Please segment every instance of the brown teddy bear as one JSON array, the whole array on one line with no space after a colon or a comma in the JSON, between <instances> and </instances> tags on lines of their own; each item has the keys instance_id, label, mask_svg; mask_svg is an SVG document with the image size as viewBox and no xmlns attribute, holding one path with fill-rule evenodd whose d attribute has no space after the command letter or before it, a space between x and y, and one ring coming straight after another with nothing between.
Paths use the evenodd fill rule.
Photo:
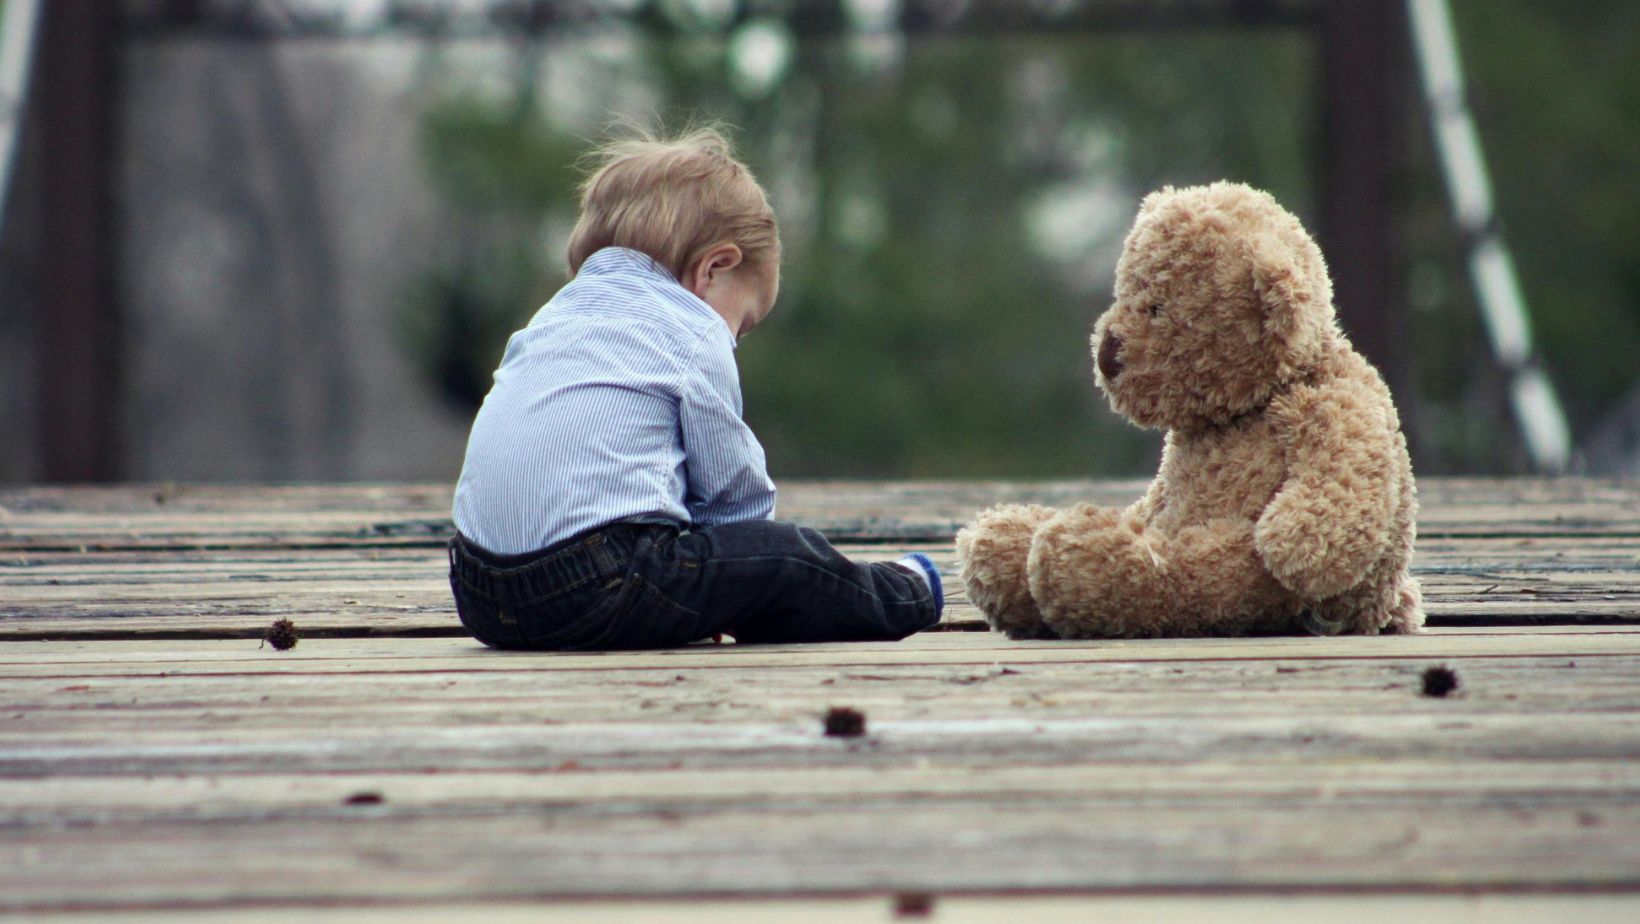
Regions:
<instances>
[{"instance_id":1,"label":"brown teddy bear","mask_svg":"<svg viewBox=\"0 0 1640 924\"><path fill-rule=\"evenodd\" d=\"M1083 504L1063 509L1008 504L985 511L956 537L962 580L992 626L1017 639L1419 631L1424 619L1419 584L1409 572L1417 508L1413 475L1395 407L1379 374L1353 350L1334 322L1331 283L1320 251L1299 222L1265 192L1222 181L1205 187L1166 188L1145 198L1116 268L1115 302L1098 321L1092 337L1097 382L1115 410L1142 426L1167 430L1159 473L1143 497L1124 511Z\"/></svg>"}]
</instances>

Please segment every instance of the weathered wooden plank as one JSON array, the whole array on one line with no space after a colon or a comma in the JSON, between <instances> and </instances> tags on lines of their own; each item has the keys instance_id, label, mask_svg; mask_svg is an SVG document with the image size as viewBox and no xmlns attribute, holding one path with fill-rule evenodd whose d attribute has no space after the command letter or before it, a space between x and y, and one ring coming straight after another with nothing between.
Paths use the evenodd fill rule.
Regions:
<instances>
[{"instance_id":1,"label":"weathered wooden plank","mask_svg":"<svg viewBox=\"0 0 1640 924\"><path fill-rule=\"evenodd\" d=\"M212 487L15 488L0 490L0 549L154 548L437 545L450 531L448 485L360 485L356 486ZM1143 481L1070 481L1021 484L992 482L795 482L782 485L781 516L822 529L841 541L891 541L947 540L978 511L997 502L1036 502L1062 505L1086 500L1112 504L1128 503L1143 491ZM1596 479L1504 480L1425 479L1420 530L1425 537L1567 535L1640 537L1640 486L1634 482Z\"/></svg>"},{"instance_id":2,"label":"weathered wooden plank","mask_svg":"<svg viewBox=\"0 0 1640 924\"><path fill-rule=\"evenodd\" d=\"M176 637L257 637L274 618L291 617L314 634L461 634L450 604L442 552L421 549L257 550L175 552L31 553L21 560L0 558L0 638L99 637L145 634ZM1414 565L1424 581L1431 625L1640 622L1640 567L1631 563L1630 548L1561 538L1554 549L1528 550L1487 540L1454 541L1433 561L1423 557ZM949 576L955 571L954 551L948 543L895 545L844 545L845 552L867 559L917 550L931 554ZM984 629L983 621L957 586L952 586L946 628Z\"/></svg>"},{"instance_id":3,"label":"weathered wooden plank","mask_svg":"<svg viewBox=\"0 0 1640 924\"><path fill-rule=\"evenodd\" d=\"M1443 760L1633 760L1640 755L1640 655L1449 659L1464 682L1458 695L1439 700L1419 695L1419 675L1429 661L1377 660L1015 662L849 666L839 658L805 666L792 650L782 667L678 670L663 659L633 656L623 668L554 670L554 658L491 658L512 664L512 670L451 672L389 656L329 661L345 673L264 673L254 661L221 673L155 674L134 643L116 643L107 656L123 673L90 678L75 664L63 676L37 676L24 665L8 665L0 715L0 775L224 773L500 770L734 768L1033 764L1062 765L1229 760L1268 762ZM838 702L867 711L871 735L858 743L822 736L819 712ZM82 643L74 654L89 654L99 643ZM410 642L374 643L389 650Z\"/></svg>"},{"instance_id":4,"label":"weathered wooden plank","mask_svg":"<svg viewBox=\"0 0 1640 924\"><path fill-rule=\"evenodd\" d=\"M1269 651L1288 651L1298 657L1309 651L1329 655L1363 651L1357 643L1395 646L1400 643L1429 645L1434 639L1505 638L1529 644L1530 639L1541 639L1550 646L1560 637L1610 636L1627 637L1640 633L1640 627L1623 624L1608 626L1552 626L1530 627L1496 626L1443 627L1414 635L1346 636L1325 639L1309 637L1275 637L1228 639L1173 639L1016 641L997 634L975 633L920 633L894 643L814 643L749 645L734 650L761 653L952 650L1043 651L1142 646L1202 651L1221 645L1274 646ZM0 640L0 663L31 663L41 656L81 652L94 659L121 658L127 653L164 653L215 658L230 652L260 652L259 656L296 660L320 656L318 647L306 646L280 653L240 640L61 640L26 641ZM365 652L415 658L428 651L488 651L471 640L335 638L323 641L325 656L353 657ZM570 655L559 653L491 652L496 657L561 659ZM635 656L642 658L665 652L595 652L582 654L607 659ZM684 650L726 650L721 646L700 643Z\"/></svg>"},{"instance_id":5,"label":"weathered wooden plank","mask_svg":"<svg viewBox=\"0 0 1640 924\"><path fill-rule=\"evenodd\" d=\"M1401 792L1350 797L1325 788L1278 803L1157 799L1080 798L1073 783L1057 797L908 799L901 792L824 802L801 793L744 803L735 799L614 798L591 804L554 796L551 788L575 775L557 775L524 799L485 799L485 778L467 778L467 799L437 807L397 803L390 788L380 804L349 804L344 785L331 803L240 811L222 805L191 817L154 819L88 812L69 823L35 818L0 830L0 849L33 846L32 862L0 869L0 894L14 904L245 901L393 898L498 898L552 894L764 894L784 891L1003 890L1010 888L1319 888L1510 885L1635 887L1640 811L1630 798L1559 792L1552 801L1505 793L1443 804L1410 802Z\"/></svg>"},{"instance_id":6,"label":"weathered wooden plank","mask_svg":"<svg viewBox=\"0 0 1640 924\"><path fill-rule=\"evenodd\" d=\"M597 813L556 806L514 813L416 814L356 808L346 818L309 815L159 826L90 823L27 829L27 862L0 866L0 899L12 907L61 903L67 895L85 903L276 902L298 894L309 903L362 900L385 894L404 899L470 900L548 896L737 895L894 890L1127 889L1468 887L1640 887L1640 805L1574 801L1530 807L1513 804L1454 806L1432 816L1424 805L1330 805L1319 799L1310 806L1263 814L1237 808L1082 805L906 805L889 814L876 806L834 807L819 815L799 807L750 812L707 804L682 811L611 805ZM13 855L21 854L16 829L0 833Z\"/></svg>"},{"instance_id":7,"label":"weathered wooden plank","mask_svg":"<svg viewBox=\"0 0 1640 924\"><path fill-rule=\"evenodd\" d=\"M1166 693L1167 671L1144 674L1152 689L1102 689L1085 674L1050 674L969 692L958 687L985 680L880 672L868 683L774 687L766 696L693 680L672 688L655 673L622 689L618 683L549 685L540 678L505 677L505 686L434 676L415 683L345 677L312 692L290 679L171 682L162 696L148 683L25 684L17 695L39 692L37 702L7 703L0 738L0 774L16 777L57 775L206 774L493 772L736 770L808 772L854 766L886 771L931 762L946 767L1121 765L1140 775L1147 764L1179 762L1300 765L1306 762L1446 762L1541 761L1545 773L1571 762L1635 761L1640 701L1629 679L1597 671L1587 685L1520 698L1503 672L1476 672L1465 666L1465 701L1427 701L1418 695L1417 671L1407 669L1376 688L1316 690L1314 684L1230 692L1233 686ZM867 716L869 737L853 744L824 737L821 716L831 703L859 709ZM1609 774L1585 781L1608 789L1619 781ZM1452 785L1482 790L1463 770ZM1541 681L1546 671L1526 670L1528 681ZM369 697L382 698L382 705L360 708Z\"/></svg>"},{"instance_id":8,"label":"weathered wooden plank","mask_svg":"<svg viewBox=\"0 0 1640 924\"><path fill-rule=\"evenodd\" d=\"M665 771L684 766L747 769L778 767L894 766L956 759L977 764L1012 763L1023 749L1030 764L1202 761L1260 753L1290 761L1329 760L1392 761L1400 759L1514 761L1537 760L1640 761L1640 717L1630 713L1470 716L1443 721L1419 714L1385 716L1059 718L1022 710L1016 716L990 719L884 720L873 724L874 736L853 746L822 737L816 708L807 717L780 722L633 721L467 727L348 728L317 735L312 728L276 727L252 735L232 729L132 731L113 736L97 728L86 734L7 735L0 775L19 777L55 775L112 776L179 774L418 772L547 770L568 765L599 771L615 769Z\"/></svg>"},{"instance_id":9,"label":"weathered wooden plank","mask_svg":"<svg viewBox=\"0 0 1640 924\"><path fill-rule=\"evenodd\" d=\"M287 772L141 777L63 776L0 780L4 823L11 827L68 825L92 817L98 824L171 824L241 821L302 813L321 818L357 818L360 803L387 806L379 811L458 814L482 806L507 814L575 806L591 811L612 805L658 812L702 806L754 810L803 806L813 811L840 805L873 806L888 811L906 801L957 806L983 801L1041 805L1066 804L1176 808L1192 805L1244 806L1265 810L1318 803L1371 806L1392 802L1472 806L1516 800L1553 804L1570 800L1624 804L1640 797L1640 765L1626 761L1459 760L1403 760L1368 768L1359 761L1295 763L1257 759L1170 763L1126 763L891 766L761 767L751 769L599 770L583 767L475 772L406 773L377 770L345 774ZM362 792L381 797L379 801L348 801Z\"/></svg>"},{"instance_id":10,"label":"weathered wooden plank","mask_svg":"<svg viewBox=\"0 0 1640 924\"><path fill-rule=\"evenodd\" d=\"M390 594L353 587L329 593L306 592L254 597L224 596L202 600L111 600L54 606L36 605L0 623L0 639L27 640L73 638L260 638L275 618L291 618L308 637L432 636L464 637L451 605L434 589L419 596ZM1640 603L1630 594L1601 594L1598 599L1541 594L1506 597L1498 594L1430 600L1426 606L1432 627L1490 626L1640 625ZM983 614L960 598L951 600L939 631L986 631Z\"/></svg>"},{"instance_id":11,"label":"weathered wooden plank","mask_svg":"<svg viewBox=\"0 0 1640 924\"><path fill-rule=\"evenodd\" d=\"M161 922L221 921L230 924L269 924L294 920L317 922L345 921L357 924L402 924L478 920L503 924L540 921L544 917L562 924L632 924L654 920L680 924L847 924L920 919L919 913L895 913L904 905L930 907L927 919L949 924L996 924L1023 920L1039 924L1084 924L1089 921L1147 922L1151 924L1195 924L1207 920L1239 924L1314 924L1318 921L1367 924L1390 920L1442 921L1456 924L1584 924L1593 921L1619 921L1640 918L1640 894L1579 890L1563 893L1479 893L1466 890L1454 893L1386 894L1380 891L1314 895L1223 893L1172 895L1096 894L1011 894L1004 896L922 893L781 899L562 900L404 903L390 899L331 907L174 908L51 914L47 920L69 924L82 921Z\"/></svg>"},{"instance_id":12,"label":"weathered wooden plank","mask_svg":"<svg viewBox=\"0 0 1640 924\"><path fill-rule=\"evenodd\" d=\"M445 557L416 550L397 552L394 559L366 558L350 552L305 553L289 551L277 557L254 558L241 555L212 559L133 561L116 553L108 553L105 561L66 560L49 554L35 556L26 564L0 565L0 585L6 588L11 607L40 602L81 600L107 589L122 589L136 595L235 589L240 593L295 584L350 585L414 582L417 590L430 586L447 591ZM1415 568L1428 592L1488 590L1509 594L1559 586L1571 592L1630 591L1640 586L1640 565L1593 560L1531 559L1523 556L1513 561L1420 562ZM929 553L946 574L956 571L954 553L949 545L910 544L889 546L840 546L841 550L867 560L915 550ZM962 589L953 581L953 594Z\"/></svg>"},{"instance_id":13,"label":"weathered wooden plank","mask_svg":"<svg viewBox=\"0 0 1640 924\"><path fill-rule=\"evenodd\" d=\"M1005 659L968 664L818 664L739 668L674 668L661 663L556 671L551 663L516 661L511 669L451 671L386 659L330 660L354 670L264 671L252 661L230 671L155 673L152 663L126 653L109 653L125 670L85 672L86 660L51 665L45 674L8 670L0 701L0 738L15 743L28 736L127 732L134 716L146 732L278 730L312 738L320 730L479 724L508 726L575 723L758 722L812 730L828 703L865 709L873 722L1046 717L1249 719L1397 715L1459 721L1476 714L1518 716L1532 711L1608 713L1640 710L1640 658L1633 656L1442 659L1460 673L1462 689L1444 700L1421 697L1421 673L1435 661L1389 659L1058 662L1030 664Z\"/></svg>"},{"instance_id":14,"label":"weathered wooden plank","mask_svg":"<svg viewBox=\"0 0 1640 924\"><path fill-rule=\"evenodd\" d=\"M746 669L783 668L810 665L860 666L893 664L922 665L1058 664L1247 659L1424 659L1500 657L1624 657L1640 653L1640 634L1629 632L1561 633L1552 628L1536 631L1525 627L1503 634L1465 634L1439 629L1419 635L1321 638L1166 639L1016 642L991 633L927 634L915 637L920 643L842 643L787 646L697 644L681 648L638 652L504 652L487 649L468 638L412 638L379 641L343 639L315 640L283 654L247 640L189 640L185 646L154 641L146 652L114 661L94 647L103 643L83 642L90 657L53 657L46 645L72 645L77 643L0 642L0 659L6 676L94 676L238 673L310 673L525 670L610 670L628 667ZM338 657L319 658L318 652L340 644Z\"/></svg>"},{"instance_id":15,"label":"weathered wooden plank","mask_svg":"<svg viewBox=\"0 0 1640 924\"><path fill-rule=\"evenodd\" d=\"M101 566L138 573L237 562L249 566L327 567L404 567L442 560L443 550L424 547L343 547L335 548L272 548L172 549L26 550L0 552L0 573L25 577L43 568L73 570L92 575ZM1623 537L1592 536L1521 536L1513 537L1420 537L1414 565L1428 569L1474 569L1497 567L1631 570L1640 566L1640 542ZM837 546L861 557L886 556L903 547L938 551L955 560L952 541L940 540L898 543L837 541Z\"/></svg>"},{"instance_id":16,"label":"weathered wooden plank","mask_svg":"<svg viewBox=\"0 0 1640 924\"><path fill-rule=\"evenodd\" d=\"M1475 715L1523 715L1534 711L1604 713L1640 710L1640 656L1542 657L1444 659L1461 674L1461 690L1443 700L1420 696L1422 672L1436 661L1394 659L1165 661L871 665L798 665L774 669L668 668L663 665L563 671L521 662L513 671L370 670L347 672L257 672L254 662L232 672L154 674L145 660L123 659L128 674L76 675L76 664L57 665L62 674L23 677L10 670L0 698L0 739L15 742L29 736L127 731L135 716L144 731L285 730L312 737L315 729L463 726L470 722L509 726L596 722L763 722L814 726L825 704L842 703L866 710L875 722L1095 715L1113 720L1156 716L1249 719L1397 715L1459 720Z\"/></svg>"},{"instance_id":17,"label":"weathered wooden plank","mask_svg":"<svg viewBox=\"0 0 1640 924\"><path fill-rule=\"evenodd\" d=\"M26 566L0 570L0 587L6 588L8 613L25 614L28 606L83 602L116 591L136 601L174 596L273 593L288 589L348 590L385 585L394 590L439 591L448 595L447 566L442 556L423 556L390 562L341 557L310 560L288 557L262 561L237 560L127 563L113 558L105 564L55 562L43 557ZM1427 594L1493 593L1502 596L1555 592L1586 595L1633 593L1640 587L1640 567L1556 561L1488 562L1480 565L1421 563L1416 569ZM890 552L925 551L948 576L956 569L949 546L873 546L862 555L857 547L839 547L868 560ZM952 578L952 596L960 596L963 588Z\"/></svg>"}]
</instances>

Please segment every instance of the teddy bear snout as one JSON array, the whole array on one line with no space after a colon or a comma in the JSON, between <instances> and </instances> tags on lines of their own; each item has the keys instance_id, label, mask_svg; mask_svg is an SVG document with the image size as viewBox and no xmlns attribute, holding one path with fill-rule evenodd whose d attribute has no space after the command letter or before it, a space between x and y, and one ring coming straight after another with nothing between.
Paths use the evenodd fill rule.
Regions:
<instances>
[{"instance_id":1,"label":"teddy bear snout","mask_svg":"<svg viewBox=\"0 0 1640 924\"><path fill-rule=\"evenodd\" d=\"M1096 361L1100 371L1107 381L1115 380L1124 366L1118 355L1122 345L1121 337L1112 331L1107 331L1102 339L1099 347Z\"/></svg>"}]
</instances>

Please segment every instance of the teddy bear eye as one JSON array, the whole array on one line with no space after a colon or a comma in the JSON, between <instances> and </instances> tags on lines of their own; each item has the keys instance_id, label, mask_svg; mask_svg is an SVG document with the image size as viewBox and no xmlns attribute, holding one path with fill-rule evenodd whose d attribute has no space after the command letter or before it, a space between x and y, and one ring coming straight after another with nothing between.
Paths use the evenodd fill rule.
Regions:
<instances>
[{"instance_id":1,"label":"teddy bear eye","mask_svg":"<svg viewBox=\"0 0 1640 924\"><path fill-rule=\"evenodd\" d=\"M1154 303L1149 306L1149 311L1150 317L1155 318L1159 316L1163 311L1163 306L1158 303Z\"/></svg>"}]
</instances>

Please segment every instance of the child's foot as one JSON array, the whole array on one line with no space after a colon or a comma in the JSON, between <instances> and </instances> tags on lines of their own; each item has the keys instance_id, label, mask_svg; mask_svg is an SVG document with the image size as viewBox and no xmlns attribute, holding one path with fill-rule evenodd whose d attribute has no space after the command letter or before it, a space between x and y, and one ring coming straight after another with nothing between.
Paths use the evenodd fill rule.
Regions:
<instances>
[{"instance_id":1,"label":"child's foot","mask_svg":"<svg viewBox=\"0 0 1640 924\"><path fill-rule=\"evenodd\" d=\"M943 613L943 589L940 575L932 560L924 553L910 553L894 562L921 576L929 587L935 603L936 616Z\"/></svg>"}]
</instances>

